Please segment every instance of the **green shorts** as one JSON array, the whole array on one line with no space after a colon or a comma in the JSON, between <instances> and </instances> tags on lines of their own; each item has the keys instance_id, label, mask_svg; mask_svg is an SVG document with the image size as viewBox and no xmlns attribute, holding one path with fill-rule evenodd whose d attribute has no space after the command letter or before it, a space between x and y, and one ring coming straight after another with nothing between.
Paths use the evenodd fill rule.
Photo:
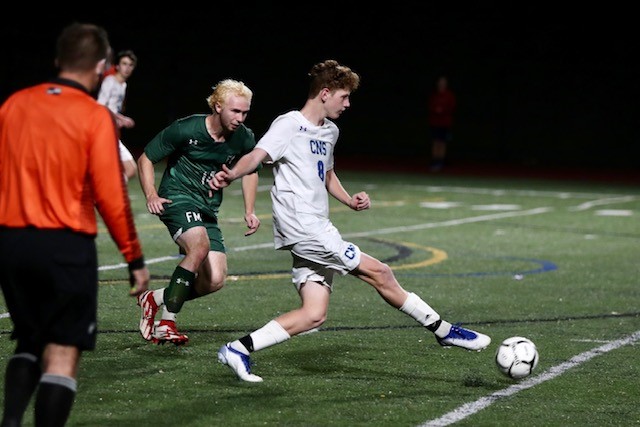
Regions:
<instances>
[{"instance_id":1,"label":"green shorts","mask_svg":"<svg viewBox=\"0 0 640 427\"><path fill-rule=\"evenodd\" d=\"M161 221L165 224L173 240L176 241L179 236L190 228L201 226L205 227L210 241L210 250L218 252L226 253L223 236L218 224L217 218L213 212L209 209L203 209L195 203L183 201L165 204L165 211L160 217Z\"/></svg>"}]
</instances>

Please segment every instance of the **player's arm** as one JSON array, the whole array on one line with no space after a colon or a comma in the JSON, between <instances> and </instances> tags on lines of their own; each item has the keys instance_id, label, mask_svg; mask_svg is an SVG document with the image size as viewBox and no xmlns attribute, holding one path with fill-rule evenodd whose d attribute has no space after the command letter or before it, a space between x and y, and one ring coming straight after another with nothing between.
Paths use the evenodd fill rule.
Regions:
<instances>
[{"instance_id":1,"label":"player's arm","mask_svg":"<svg viewBox=\"0 0 640 427\"><path fill-rule=\"evenodd\" d=\"M342 203L357 211L368 209L370 206L370 200L368 194L365 192L361 192L357 193L352 196L346 191L337 175L335 174L334 169L330 169L325 176L326 187L329 193L335 198Z\"/></svg>"},{"instance_id":2,"label":"player's arm","mask_svg":"<svg viewBox=\"0 0 640 427\"><path fill-rule=\"evenodd\" d=\"M147 208L150 213L158 215L164 212L164 203L171 203L171 200L159 197L155 185L155 177L154 164L144 152L139 158L137 163L138 165L138 175L141 187L146 199Z\"/></svg>"},{"instance_id":3,"label":"player's arm","mask_svg":"<svg viewBox=\"0 0 640 427\"><path fill-rule=\"evenodd\" d=\"M255 171L268 155L266 151L260 148L256 147L252 151L241 157L235 165L230 169L225 165L222 166L222 170L217 172L209 182L210 187L215 190L218 190L227 186L235 180Z\"/></svg>"},{"instance_id":4,"label":"player's arm","mask_svg":"<svg viewBox=\"0 0 640 427\"><path fill-rule=\"evenodd\" d=\"M253 234L257 231L260 225L260 221L255 212L255 204L258 185L259 180L259 176L257 172L253 172L242 177L242 185L245 213L244 218L248 228L248 232L245 232L245 236Z\"/></svg>"},{"instance_id":5,"label":"player's arm","mask_svg":"<svg viewBox=\"0 0 640 427\"><path fill-rule=\"evenodd\" d=\"M135 227L128 193L121 175L120 160L117 145L117 137L111 116L106 111L102 114L96 114L93 138L93 142L89 156L89 173L92 184L92 190L95 200L95 204L111 236L128 264L131 284L130 295L136 296L147 290L150 278L149 272L145 264L141 245Z\"/></svg>"}]
</instances>

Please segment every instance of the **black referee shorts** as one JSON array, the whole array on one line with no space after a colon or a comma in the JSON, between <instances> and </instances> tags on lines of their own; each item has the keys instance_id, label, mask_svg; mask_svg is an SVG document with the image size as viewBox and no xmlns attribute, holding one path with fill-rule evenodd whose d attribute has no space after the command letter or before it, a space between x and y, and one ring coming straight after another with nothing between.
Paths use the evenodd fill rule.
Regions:
<instances>
[{"instance_id":1,"label":"black referee shorts","mask_svg":"<svg viewBox=\"0 0 640 427\"><path fill-rule=\"evenodd\" d=\"M96 344L97 330L97 299L98 291L97 252L94 237L66 230L45 230L33 228L0 228L0 284L14 327L11 338L17 340L19 349L39 354L47 343L76 346L81 350L93 350Z\"/></svg>"}]
</instances>

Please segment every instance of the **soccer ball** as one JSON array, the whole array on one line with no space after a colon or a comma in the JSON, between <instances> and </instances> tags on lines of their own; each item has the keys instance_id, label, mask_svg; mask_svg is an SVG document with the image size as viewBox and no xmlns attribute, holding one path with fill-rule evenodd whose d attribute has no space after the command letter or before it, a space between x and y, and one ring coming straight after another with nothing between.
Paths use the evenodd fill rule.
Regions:
<instances>
[{"instance_id":1,"label":"soccer ball","mask_svg":"<svg viewBox=\"0 0 640 427\"><path fill-rule=\"evenodd\" d=\"M531 374L538 364L539 356L536 346L532 341L524 337L515 336L506 339L502 342L496 352L495 361L500 371L505 375L513 379L521 379L526 377Z\"/></svg>"}]
</instances>

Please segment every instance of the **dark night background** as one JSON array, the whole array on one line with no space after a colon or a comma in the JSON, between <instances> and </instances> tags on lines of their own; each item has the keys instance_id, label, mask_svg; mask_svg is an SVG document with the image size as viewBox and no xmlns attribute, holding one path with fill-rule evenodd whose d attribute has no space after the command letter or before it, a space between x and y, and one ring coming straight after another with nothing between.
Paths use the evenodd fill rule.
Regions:
<instances>
[{"instance_id":1,"label":"dark night background","mask_svg":"<svg viewBox=\"0 0 640 427\"><path fill-rule=\"evenodd\" d=\"M452 164L506 164L525 168L582 168L640 171L640 132L637 124L640 68L638 58L640 38L632 10L610 3L605 10L543 4L521 4L508 8L489 5L443 5L423 1L415 11L406 6L379 8L363 3L359 8L347 2L285 7L263 3L257 6L224 4L196 7L192 4L171 10L159 5L148 7L103 3L104 12L88 12L81 8L38 12L36 16L17 13L0 17L1 46L0 102L17 89L45 80L56 73L53 64L55 40L62 27L75 20L101 24L108 30L114 50L133 49L140 60L129 83L125 112L136 120L137 127L123 131L123 140L136 154L159 131L179 116L209 111L205 101L214 83L227 77L243 80L255 93L247 124L260 137L277 114L303 106L307 89L306 74L314 63L332 57L356 70L362 76L361 88L352 95L352 107L336 121L342 130L337 155L377 162L391 160L427 163L429 146L426 100L439 74L446 74L458 99L454 137L449 154Z\"/></svg>"}]
</instances>

